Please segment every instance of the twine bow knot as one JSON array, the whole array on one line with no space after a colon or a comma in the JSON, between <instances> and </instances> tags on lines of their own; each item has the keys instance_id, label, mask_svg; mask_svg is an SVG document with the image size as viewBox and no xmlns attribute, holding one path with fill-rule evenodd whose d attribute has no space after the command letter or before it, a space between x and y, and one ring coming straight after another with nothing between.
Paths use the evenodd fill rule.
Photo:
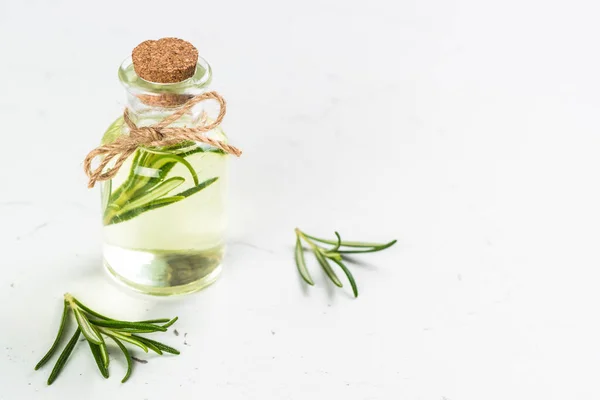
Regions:
<instances>
[{"instance_id":1,"label":"twine bow knot","mask_svg":"<svg viewBox=\"0 0 600 400\"><path fill-rule=\"evenodd\" d=\"M133 137L139 138L140 142L144 142L149 141L147 142L158 141L163 140L165 136L160 129L153 127L148 126L144 127L130 128L130 135Z\"/></svg>"},{"instance_id":2,"label":"twine bow knot","mask_svg":"<svg viewBox=\"0 0 600 400\"><path fill-rule=\"evenodd\" d=\"M121 135L113 142L99 147L91 151L84 160L84 170L89 179L88 187L92 188L96 182L112 179L129 156L135 152L139 146L160 147L169 146L185 141L202 142L220 149L225 152L239 157L242 152L237 148L226 143L205 136L204 133L209 131L221 124L226 112L226 102L217 92L208 92L201 95L191 98L177 111L154 126L139 127L131 120L128 110L124 111L123 119L129 130L129 135ZM167 127L172 123L178 120L194 106L199 103L214 98L219 104L219 114L213 122L192 128L182 127ZM95 157L103 157L98 166L94 170L91 165ZM104 172L107 166L114 159L114 165Z\"/></svg>"}]
</instances>

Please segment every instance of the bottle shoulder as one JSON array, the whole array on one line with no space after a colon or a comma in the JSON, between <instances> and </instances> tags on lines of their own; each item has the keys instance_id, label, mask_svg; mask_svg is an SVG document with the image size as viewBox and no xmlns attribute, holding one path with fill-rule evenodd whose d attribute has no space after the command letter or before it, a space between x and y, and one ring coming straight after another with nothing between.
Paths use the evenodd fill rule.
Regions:
<instances>
[{"instance_id":1,"label":"bottle shoulder","mask_svg":"<svg viewBox=\"0 0 600 400\"><path fill-rule=\"evenodd\" d=\"M123 116L120 116L111 124L105 132L101 140L101 144L104 145L114 142L119 136L123 134L123 129L124 121Z\"/></svg>"},{"instance_id":2,"label":"bottle shoulder","mask_svg":"<svg viewBox=\"0 0 600 400\"><path fill-rule=\"evenodd\" d=\"M120 136L127 133L126 132L123 116L119 116L116 120L112 122L105 132L101 140L101 145L109 144L113 142ZM219 126L210 131L205 133L206 136L219 141L226 143L229 141L223 129ZM206 149L212 146L202 143L197 144Z\"/></svg>"}]
</instances>

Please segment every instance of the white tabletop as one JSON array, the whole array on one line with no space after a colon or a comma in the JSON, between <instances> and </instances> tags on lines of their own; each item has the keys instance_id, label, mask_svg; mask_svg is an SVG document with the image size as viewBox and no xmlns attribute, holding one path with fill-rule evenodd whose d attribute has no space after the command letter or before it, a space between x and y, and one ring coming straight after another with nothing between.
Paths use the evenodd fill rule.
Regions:
<instances>
[{"instance_id":1,"label":"white tabletop","mask_svg":"<svg viewBox=\"0 0 600 400\"><path fill-rule=\"evenodd\" d=\"M273 1L144 2L16 1L0 2L0 127L1 131L0 202L0 399L293 399L552 400L600 398L599 284L600 242L599 140L600 72L598 5L591 1L554 2L529 0L495 2L470 0L344 1ZM109 123L122 111L125 96L116 76L118 65L140 41L173 35L193 42L214 68L214 86L229 102L225 126L233 143L245 150L242 159L232 161L229 245L222 276L216 284L196 295L167 299L139 296L116 286L102 271L98 191L87 189L81 163ZM66 291L99 310L128 320L178 315L177 337L170 331L158 337L183 352L179 357L135 354L149 362L136 364L130 381L121 385L125 362L113 351L109 381L101 377L84 342L80 343L54 386L45 386L52 364L35 373L32 368L53 341ZM336 290L309 257L316 287L306 288L300 281L293 259L294 227L327 237L337 230L347 239L374 241L399 240L391 249L357 258L362 264L352 266L361 296L353 300L348 285Z\"/></svg>"}]
</instances>

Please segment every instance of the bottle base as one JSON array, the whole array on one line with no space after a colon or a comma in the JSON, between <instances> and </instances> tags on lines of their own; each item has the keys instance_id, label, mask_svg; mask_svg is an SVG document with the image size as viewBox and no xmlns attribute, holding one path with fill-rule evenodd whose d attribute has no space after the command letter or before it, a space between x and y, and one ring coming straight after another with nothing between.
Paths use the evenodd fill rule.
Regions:
<instances>
[{"instance_id":1,"label":"bottle base","mask_svg":"<svg viewBox=\"0 0 600 400\"><path fill-rule=\"evenodd\" d=\"M186 294L198 291L208 286L216 281L222 270L221 263L223 252L223 246L210 250L198 252L184 251L185 252L145 251L126 249L114 246L106 245L104 251L104 267L110 276L119 283L133 290L146 294L161 296L166 296Z\"/></svg>"}]
</instances>

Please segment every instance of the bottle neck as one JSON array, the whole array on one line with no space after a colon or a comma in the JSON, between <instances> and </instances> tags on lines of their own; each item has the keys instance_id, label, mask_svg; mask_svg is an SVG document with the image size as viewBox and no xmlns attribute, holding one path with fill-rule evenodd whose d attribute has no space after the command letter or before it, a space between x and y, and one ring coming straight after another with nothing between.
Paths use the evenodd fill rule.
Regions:
<instances>
[{"instance_id":1,"label":"bottle neck","mask_svg":"<svg viewBox=\"0 0 600 400\"><path fill-rule=\"evenodd\" d=\"M154 96L146 95L143 97L137 96L131 93L127 93L127 106L132 121L138 126L149 126L154 125L182 108L186 101L192 98L192 96L179 96L180 98L176 100L172 98L163 98L164 95L158 94ZM170 126L182 126L193 127L200 124L205 113L203 105L197 105Z\"/></svg>"},{"instance_id":2,"label":"bottle neck","mask_svg":"<svg viewBox=\"0 0 600 400\"><path fill-rule=\"evenodd\" d=\"M127 92L127 100L131 119L139 126L147 126L155 124L178 110L190 99L207 91L209 85L212 79L212 71L209 64L199 56L195 74L191 77L181 82L171 83L155 83L144 80L136 74L131 58L124 61L119 69L119 77ZM171 126L186 126L191 127L203 122L205 104L199 104Z\"/></svg>"}]
</instances>

